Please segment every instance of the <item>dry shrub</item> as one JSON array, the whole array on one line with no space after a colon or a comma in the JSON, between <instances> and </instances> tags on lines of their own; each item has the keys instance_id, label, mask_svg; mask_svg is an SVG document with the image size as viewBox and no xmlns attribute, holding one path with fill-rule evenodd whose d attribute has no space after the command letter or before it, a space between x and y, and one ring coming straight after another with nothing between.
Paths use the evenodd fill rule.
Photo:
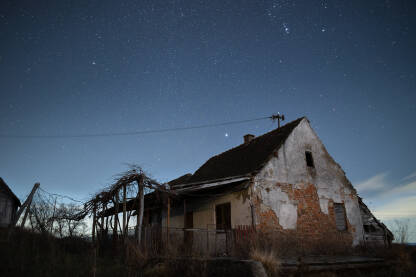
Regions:
<instances>
[{"instance_id":1,"label":"dry shrub","mask_svg":"<svg viewBox=\"0 0 416 277\"><path fill-rule=\"evenodd\" d=\"M393 261L395 271L398 276L412 276L411 273L416 274L416 248L411 246L407 246L403 244L393 244L391 249L387 253L385 259Z\"/></svg>"},{"instance_id":2,"label":"dry shrub","mask_svg":"<svg viewBox=\"0 0 416 277\"><path fill-rule=\"evenodd\" d=\"M324 233L319 237L313 237L294 231L283 231L276 229L269 229L265 230L257 230L250 240L235 241L233 252L233 256L246 257L250 256L251 249L259 249L264 251L272 248L277 257L295 257L311 255L350 255L355 251L352 245L351 237L346 233L340 233L332 232Z\"/></svg>"},{"instance_id":3,"label":"dry shrub","mask_svg":"<svg viewBox=\"0 0 416 277\"><path fill-rule=\"evenodd\" d=\"M276 255L273 250L269 249L269 250L255 248L250 252L250 256L252 260L258 261L262 263L269 277L270 276L278 276L279 271L280 267L280 261L276 256Z\"/></svg>"},{"instance_id":4,"label":"dry shrub","mask_svg":"<svg viewBox=\"0 0 416 277\"><path fill-rule=\"evenodd\" d=\"M143 271L143 276L159 277L168 276L169 272L168 273L168 268L166 264L167 263L157 263L157 264L147 268Z\"/></svg>"},{"instance_id":5,"label":"dry shrub","mask_svg":"<svg viewBox=\"0 0 416 277\"><path fill-rule=\"evenodd\" d=\"M127 240L125 244L125 262L128 267L130 271L136 272L140 272L146 266L149 261L149 258L146 252L137 245L137 242Z\"/></svg>"}]
</instances>

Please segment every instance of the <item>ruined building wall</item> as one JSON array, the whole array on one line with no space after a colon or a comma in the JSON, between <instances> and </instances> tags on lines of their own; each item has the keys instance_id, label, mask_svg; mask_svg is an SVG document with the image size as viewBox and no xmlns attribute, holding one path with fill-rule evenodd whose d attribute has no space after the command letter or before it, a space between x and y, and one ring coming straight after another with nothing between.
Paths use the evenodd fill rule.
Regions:
<instances>
[{"instance_id":1,"label":"ruined building wall","mask_svg":"<svg viewBox=\"0 0 416 277\"><path fill-rule=\"evenodd\" d=\"M253 199L256 203L256 222L261 226L273 225L283 230L295 230L299 233L318 238L329 231L339 232L350 239L355 246L363 239L363 226L356 192L346 177L344 172L328 153L320 140L310 126L308 121L305 119L300 122L274 156L254 178L253 187L254 195ZM334 209L334 203L343 203L345 207L347 230L341 232L336 229ZM311 151L315 167L307 167L305 157L305 151Z\"/></svg>"}]
</instances>

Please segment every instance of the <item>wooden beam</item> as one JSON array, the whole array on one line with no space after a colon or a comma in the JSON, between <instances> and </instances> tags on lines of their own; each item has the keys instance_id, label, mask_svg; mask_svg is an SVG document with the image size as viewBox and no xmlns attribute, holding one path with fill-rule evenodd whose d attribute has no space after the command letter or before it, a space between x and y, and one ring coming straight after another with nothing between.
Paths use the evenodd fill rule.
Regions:
<instances>
[{"instance_id":1,"label":"wooden beam","mask_svg":"<svg viewBox=\"0 0 416 277\"><path fill-rule=\"evenodd\" d=\"M169 235L170 219L170 198L168 193L167 204L167 247L169 247Z\"/></svg>"},{"instance_id":2,"label":"wooden beam","mask_svg":"<svg viewBox=\"0 0 416 277\"><path fill-rule=\"evenodd\" d=\"M100 234L101 240L104 234L104 215L103 215L105 210L105 206L103 205L102 204L101 223Z\"/></svg>"},{"instance_id":3,"label":"wooden beam","mask_svg":"<svg viewBox=\"0 0 416 277\"><path fill-rule=\"evenodd\" d=\"M189 184L186 185L189 187L186 187L177 189L175 190L179 192L184 191L194 191L202 189L214 187L232 183L251 179L248 177L242 177L240 178L229 179L225 180L211 183L200 184L194 185L196 186L192 186Z\"/></svg>"},{"instance_id":4,"label":"wooden beam","mask_svg":"<svg viewBox=\"0 0 416 277\"><path fill-rule=\"evenodd\" d=\"M144 191L143 176L140 176L140 179L138 180L139 188L139 206L138 223L137 221L138 226L137 230L138 234L138 244L142 243L141 242L142 228L143 223L144 205Z\"/></svg>"},{"instance_id":5,"label":"wooden beam","mask_svg":"<svg viewBox=\"0 0 416 277\"><path fill-rule=\"evenodd\" d=\"M33 197L36 191L40 185L40 183L35 183L33 187L31 192L28 197L20 208L16 214L11 226L13 226L14 227L19 219L24 209L26 208L25 214L22 222L21 227L23 227L25 223L27 217L28 211L30 207Z\"/></svg>"},{"instance_id":6,"label":"wooden beam","mask_svg":"<svg viewBox=\"0 0 416 277\"><path fill-rule=\"evenodd\" d=\"M118 235L117 231L118 225L118 219L119 205L118 192L117 190L115 197L115 207L114 222L113 235L113 239L117 239L117 235Z\"/></svg>"},{"instance_id":7,"label":"wooden beam","mask_svg":"<svg viewBox=\"0 0 416 277\"><path fill-rule=\"evenodd\" d=\"M122 235L123 233L123 238L127 237L126 236L126 184L124 184L123 187L123 230Z\"/></svg>"},{"instance_id":8,"label":"wooden beam","mask_svg":"<svg viewBox=\"0 0 416 277\"><path fill-rule=\"evenodd\" d=\"M184 210L183 215L184 217L183 226L184 228L188 227L186 225L186 200L184 197L183 204Z\"/></svg>"},{"instance_id":9,"label":"wooden beam","mask_svg":"<svg viewBox=\"0 0 416 277\"><path fill-rule=\"evenodd\" d=\"M93 216L92 231L92 242L95 243L95 239L96 223L96 204L94 204L93 211Z\"/></svg>"}]
</instances>

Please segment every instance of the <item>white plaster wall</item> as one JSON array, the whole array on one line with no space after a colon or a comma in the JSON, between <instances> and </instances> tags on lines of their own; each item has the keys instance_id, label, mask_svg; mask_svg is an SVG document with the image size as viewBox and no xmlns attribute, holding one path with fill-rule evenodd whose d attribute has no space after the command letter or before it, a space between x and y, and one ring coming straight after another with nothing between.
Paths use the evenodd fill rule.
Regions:
<instances>
[{"instance_id":1,"label":"white plaster wall","mask_svg":"<svg viewBox=\"0 0 416 277\"><path fill-rule=\"evenodd\" d=\"M310 183L316 186L320 202L320 208L323 213L328 214L328 203L331 198L336 203L344 203L347 217L349 222L355 229L355 234L353 234L353 245L357 245L363 236L363 230L358 201L355 190L346 177L344 172L341 168L329 155L324 146L316 134L310 126L307 120L304 118L288 137L286 141L278 151L277 156L272 158L254 179L254 190L260 194L264 205L269 208L272 208L278 217L280 225L285 229L295 229L297 218L297 202L289 199L287 194L274 187L275 183L302 184ZM305 151L311 151L313 157L315 168L307 167L305 159Z\"/></svg>"}]
</instances>

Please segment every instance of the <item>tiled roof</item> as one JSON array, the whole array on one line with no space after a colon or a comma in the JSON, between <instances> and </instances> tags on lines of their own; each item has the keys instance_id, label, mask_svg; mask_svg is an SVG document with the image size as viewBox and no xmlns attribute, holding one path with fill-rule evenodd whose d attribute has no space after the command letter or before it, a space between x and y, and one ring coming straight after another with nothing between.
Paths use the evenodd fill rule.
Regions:
<instances>
[{"instance_id":1,"label":"tiled roof","mask_svg":"<svg viewBox=\"0 0 416 277\"><path fill-rule=\"evenodd\" d=\"M181 184L185 183L191 178L192 174L188 173L188 174L183 175L179 177L168 182L169 186L173 188L178 185Z\"/></svg>"},{"instance_id":2,"label":"tiled roof","mask_svg":"<svg viewBox=\"0 0 416 277\"><path fill-rule=\"evenodd\" d=\"M255 138L246 144L242 144L238 146L211 158L196 171L185 183L197 183L245 175L252 173L262 168L266 162L270 159L274 151L277 151L293 130L304 118L304 116L270 132ZM177 181L175 184L179 184Z\"/></svg>"}]
</instances>

